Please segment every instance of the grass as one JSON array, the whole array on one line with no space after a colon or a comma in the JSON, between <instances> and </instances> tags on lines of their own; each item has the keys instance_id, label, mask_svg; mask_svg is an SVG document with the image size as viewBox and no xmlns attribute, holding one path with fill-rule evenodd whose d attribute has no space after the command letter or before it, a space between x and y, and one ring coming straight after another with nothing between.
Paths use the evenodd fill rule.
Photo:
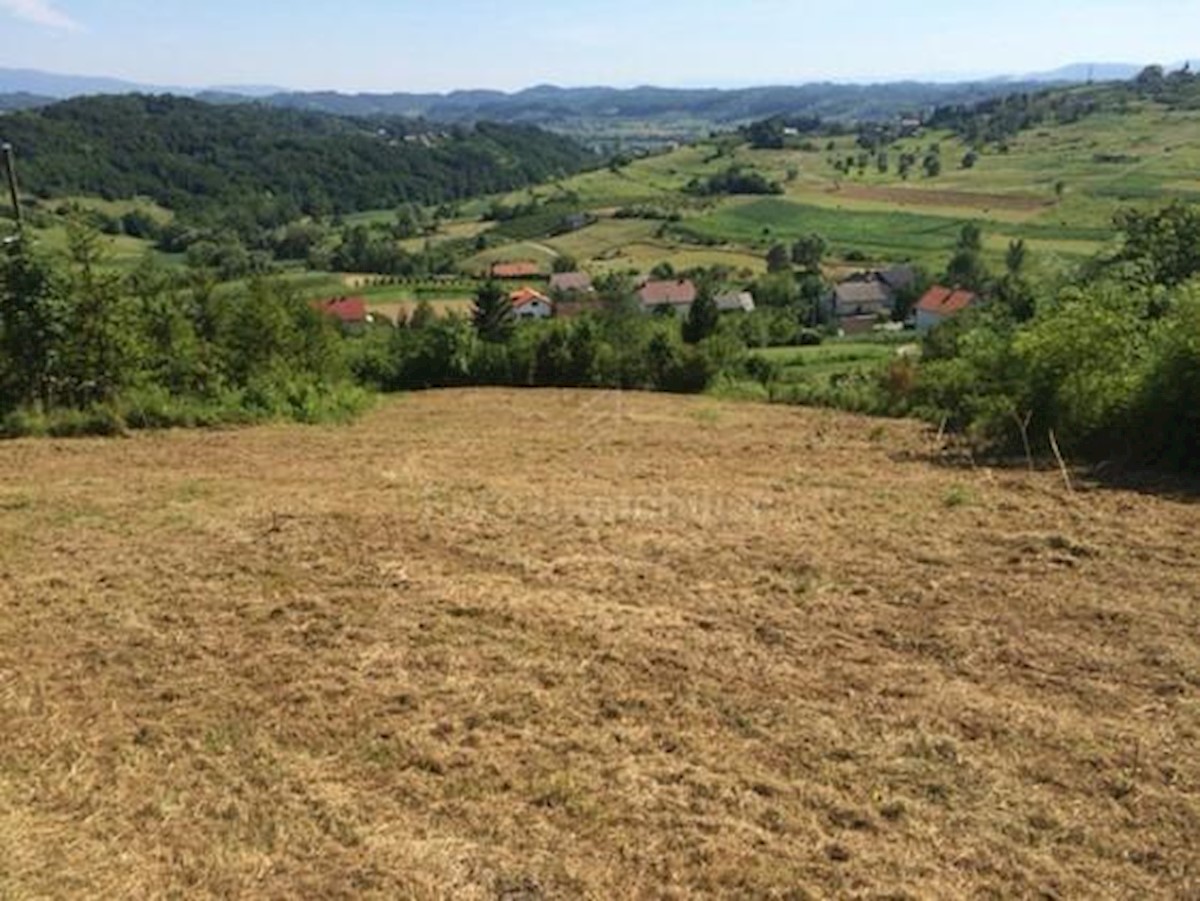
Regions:
<instances>
[{"instance_id":1,"label":"grass","mask_svg":"<svg viewBox=\"0 0 1200 901\"><path fill-rule=\"evenodd\" d=\"M395 398L352 426L159 433L118 440L18 441L0 459L0 897L218 897L1195 897L1200 767L1200 662L1192 600L1200 590L1193 504L1081 483L1067 495L1057 474L955 468L929 461L930 436L918 426L809 410L652 395L543 391L459 391Z\"/></svg>"}]
</instances>

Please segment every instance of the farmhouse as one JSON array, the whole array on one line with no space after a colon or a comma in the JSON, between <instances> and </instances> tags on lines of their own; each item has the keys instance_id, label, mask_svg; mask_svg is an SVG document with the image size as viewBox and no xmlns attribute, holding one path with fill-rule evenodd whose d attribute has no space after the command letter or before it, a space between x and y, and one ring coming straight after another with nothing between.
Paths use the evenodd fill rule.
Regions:
<instances>
[{"instance_id":1,"label":"farmhouse","mask_svg":"<svg viewBox=\"0 0 1200 901\"><path fill-rule=\"evenodd\" d=\"M844 319L863 316L877 318L891 315L895 301L895 294L886 283L873 275L867 278L858 277L844 282L836 286L828 302L830 315L839 322Z\"/></svg>"},{"instance_id":2,"label":"farmhouse","mask_svg":"<svg viewBox=\"0 0 1200 901\"><path fill-rule=\"evenodd\" d=\"M490 273L493 278L506 280L536 278L542 274L539 265L533 261L513 261L511 262L498 262L491 265Z\"/></svg>"},{"instance_id":3,"label":"farmhouse","mask_svg":"<svg viewBox=\"0 0 1200 901\"><path fill-rule=\"evenodd\" d=\"M934 285L919 301L916 306L916 327L919 332L927 332L946 320L977 304L979 300L978 295L968 290Z\"/></svg>"},{"instance_id":4,"label":"farmhouse","mask_svg":"<svg viewBox=\"0 0 1200 901\"><path fill-rule=\"evenodd\" d=\"M593 284L590 276L582 272L554 273L550 279L549 288L552 295L559 294L577 294L590 293L594 291Z\"/></svg>"},{"instance_id":5,"label":"farmhouse","mask_svg":"<svg viewBox=\"0 0 1200 901\"><path fill-rule=\"evenodd\" d=\"M370 320L366 302L362 297L340 297L318 301L314 301L312 305L314 309L336 320L343 330L350 332L360 332L365 328Z\"/></svg>"},{"instance_id":6,"label":"farmhouse","mask_svg":"<svg viewBox=\"0 0 1200 901\"><path fill-rule=\"evenodd\" d=\"M652 312L672 310L681 315L687 315L696 299L697 291L694 282L686 280L654 280L646 282L638 292L638 298L644 311Z\"/></svg>"},{"instance_id":7,"label":"farmhouse","mask_svg":"<svg viewBox=\"0 0 1200 901\"><path fill-rule=\"evenodd\" d=\"M725 293L716 297L715 301L720 312L754 312L756 306L752 292L746 291Z\"/></svg>"},{"instance_id":8,"label":"farmhouse","mask_svg":"<svg viewBox=\"0 0 1200 901\"><path fill-rule=\"evenodd\" d=\"M553 315L554 307L550 299L539 292L529 287L524 287L510 294L513 311L518 319L544 319L549 318Z\"/></svg>"}]
</instances>

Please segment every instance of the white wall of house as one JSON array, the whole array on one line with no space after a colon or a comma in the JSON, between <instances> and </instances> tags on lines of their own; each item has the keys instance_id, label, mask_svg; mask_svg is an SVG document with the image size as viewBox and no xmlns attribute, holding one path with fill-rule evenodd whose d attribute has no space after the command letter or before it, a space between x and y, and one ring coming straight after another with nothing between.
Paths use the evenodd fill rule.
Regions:
<instances>
[{"instance_id":1,"label":"white wall of house","mask_svg":"<svg viewBox=\"0 0 1200 901\"><path fill-rule=\"evenodd\" d=\"M550 303L539 300L535 300L515 308L514 312L517 318L526 319L544 319L552 317L553 309Z\"/></svg>"}]
</instances>

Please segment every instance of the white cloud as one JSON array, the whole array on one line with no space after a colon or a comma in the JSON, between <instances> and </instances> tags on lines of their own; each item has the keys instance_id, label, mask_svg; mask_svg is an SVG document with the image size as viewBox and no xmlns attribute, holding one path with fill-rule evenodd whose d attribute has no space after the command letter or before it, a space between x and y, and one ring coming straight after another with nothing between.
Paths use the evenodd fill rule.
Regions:
<instances>
[{"instance_id":1,"label":"white cloud","mask_svg":"<svg viewBox=\"0 0 1200 901\"><path fill-rule=\"evenodd\" d=\"M51 0L0 0L0 10L25 21L51 28L67 30L78 30L82 26L67 14L56 8Z\"/></svg>"}]
</instances>

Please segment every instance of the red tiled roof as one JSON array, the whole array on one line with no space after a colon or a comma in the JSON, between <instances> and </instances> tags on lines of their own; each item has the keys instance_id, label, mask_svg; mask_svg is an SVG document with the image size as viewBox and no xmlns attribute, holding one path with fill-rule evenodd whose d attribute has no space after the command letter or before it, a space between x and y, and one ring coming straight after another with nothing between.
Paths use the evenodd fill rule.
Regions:
<instances>
[{"instance_id":1,"label":"red tiled roof","mask_svg":"<svg viewBox=\"0 0 1200 901\"><path fill-rule=\"evenodd\" d=\"M689 280L673 280L669 281L648 281L639 292L639 296L643 303L648 306L667 305L689 305L695 302L697 295L697 291L693 282Z\"/></svg>"},{"instance_id":2,"label":"red tiled roof","mask_svg":"<svg viewBox=\"0 0 1200 901\"><path fill-rule=\"evenodd\" d=\"M506 279L515 278L526 278L535 277L541 274L538 264L532 261L517 261L515 262L502 262L494 263L491 268L491 273L494 277Z\"/></svg>"},{"instance_id":3,"label":"red tiled roof","mask_svg":"<svg viewBox=\"0 0 1200 901\"><path fill-rule=\"evenodd\" d=\"M978 299L978 295L966 290L935 285L921 298L917 305L917 310L939 316L949 316L954 315L973 305Z\"/></svg>"},{"instance_id":4,"label":"red tiled roof","mask_svg":"<svg viewBox=\"0 0 1200 901\"><path fill-rule=\"evenodd\" d=\"M366 301L359 297L342 297L313 302L314 308L323 313L332 316L343 323L356 323L365 322L367 318L367 308Z\"/></svg>"},{"instance_id":5,"label":"red tiled roof","mask_svg":"<svg viewBox=\"0 0 1200 901\"><path fill-rule=\"evenodd\" d=\"M526 286L510 294L510 299L514 308L518 308L531 303L542 302L548 305L551 303L548 297L531 288Z\"/></svg>"}]
</instances>

